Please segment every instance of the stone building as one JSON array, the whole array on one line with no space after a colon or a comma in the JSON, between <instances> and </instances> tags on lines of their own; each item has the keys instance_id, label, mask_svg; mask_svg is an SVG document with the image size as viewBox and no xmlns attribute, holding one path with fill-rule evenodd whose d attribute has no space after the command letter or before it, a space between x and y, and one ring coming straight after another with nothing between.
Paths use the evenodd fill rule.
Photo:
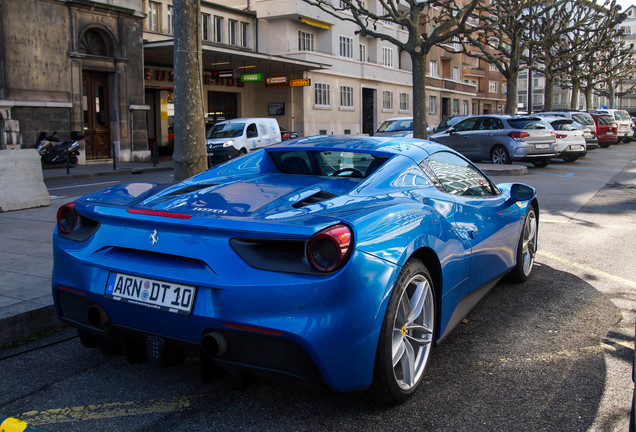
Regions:
<instances>
[{"instance_id":1,"label":"stone building","mask_svg":"<svg viewBox=\"0 0 636 432\"><path fill-rule=\"evenodd\" d=\"M143 25L142 0L0 0L0 119L3 132L0 148L33 148L41 131L51 132L56 131L62 140L68 140L72 131L84 131L85 137L80 153L80 163L90 160L111 158L115 154L120 161L149 160L143 80Z\"/></svg>"}]
</instances>

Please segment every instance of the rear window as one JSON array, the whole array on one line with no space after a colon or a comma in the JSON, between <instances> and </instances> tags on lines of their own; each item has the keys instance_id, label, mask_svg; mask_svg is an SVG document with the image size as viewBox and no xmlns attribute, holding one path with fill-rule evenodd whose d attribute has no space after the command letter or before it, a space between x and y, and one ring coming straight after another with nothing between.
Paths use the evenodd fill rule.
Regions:
<instances>
[{"instance_id":1,"label":"rear window","mask_svg":"<svg viewBox=\"0 0 636 432\"><path fill-rule=\"evenodd\" d=\"M628 112L627 112L623 110L618 110L614 112L614 115L615 119L620 120L627 120L627 121L631 120Z\"/></svg>"},{"instance_id":2,"label":"rear window","mask_svg":"<svg viewBox=\"0 0 636 432\"><path fill-rule=\"evenodd\" d=\"M598 118L598 123L601 125L611 125L615 124L615 121L613 117L609 115L599 115Z\"/></svg>"},{"instance_id":3,"label":"rear window","mask_svg":"<svg viewBox=\"0 0 636 432\"><path fill-rule=\"evenodd\" d=\"M383 123L378 130L378 132L384 132L405 131L413 131L413 119L404 119L402 120L388 120Z\"/></svg>"},{"instance_id":4,"label":"rear window","mask_svg":"<svg viewBox=\"0 0 636 432\"><path fill-rule=\"evenodd\" d=\"M391 156L354 152L326 151L300 150L290 150L288 151L270 151L268 152L280 172L288 174L296 174L320 176L329 176L362 178L366 178L386 162Z\"/></svg>"},{"instance_id":5,"label":"rear window","mask_svg":"<svg viewBox=\"0 0 636 432\"><path fill-rule=\"evenodd\" d=\"M585 125L594 125L594 120L591 115L582 113L574 113L573 112L572 117L577 123Z\"/></svg>"},{"instance_id":6,"label":"rear window","mask_svg":"<svg viewBox=\"0 0 636 432\"><path fill-rule=\"evenodd\" d=\"M520 118L518 119L509 119L507 120L510 126L515 129L547 129L547 126L538 119L534 118Z\"/></svg>"},{"instance_id":7,"label":"rear window","mask_svg":"<svg viewBox=\"0 0 636 432\"><path fill-rule=\"evenodd\" d=\"M563 131L576 131L577 129L571 122L563 121L554 121L551 123L552 127L556 130Z\"/></svg>"}]
</instances>

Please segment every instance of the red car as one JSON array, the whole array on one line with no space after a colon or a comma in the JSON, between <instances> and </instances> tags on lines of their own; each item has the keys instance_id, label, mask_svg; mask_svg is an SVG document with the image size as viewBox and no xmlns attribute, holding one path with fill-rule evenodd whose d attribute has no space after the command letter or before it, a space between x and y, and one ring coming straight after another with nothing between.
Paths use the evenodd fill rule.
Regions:
<instances>
[{"instance_id":1,"label":"red car","mask_svg":"<svg viewBox=\"0 0 636 432\"><path fill-rule=\"evenodd\" d=\"M616 144L618 141L618 126L613 116L606 114L590 113L594 120L596 125L598 142L600 147L608 147L612 144Z\"/></svg>"}]
</instances>

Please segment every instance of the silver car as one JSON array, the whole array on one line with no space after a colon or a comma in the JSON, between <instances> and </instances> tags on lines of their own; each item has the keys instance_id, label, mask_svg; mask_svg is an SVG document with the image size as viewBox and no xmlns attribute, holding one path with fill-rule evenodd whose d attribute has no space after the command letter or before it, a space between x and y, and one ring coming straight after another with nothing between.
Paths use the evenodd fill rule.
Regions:
<instances>
[{"instance_id":1,"label":"silver car","mask_svg":"<svg viewBox=\"0 0 636 432\"><path fill-rule=\"evenodd\" d=\"M507 115L481 115L469 117L452 126L445 131L432 135L429 139L445 145L461 153L472 160L477 161L487 160L494 164L508 164L514 161L528 161L539 167L543 167L549 164L552 157L556 155L555 145L556 139L555 132L537 117L531 116Z\"/></svg>"},{"instance_id":2,"label":"silver car","mask_svg":"<svg viewBox=\"0 0 636 432\"><path fill-rule=\"evenodd\" d=\"M599 147L595 121L590 114L586 112L562 110L563 111L557 111L534 113L533 115L541 117L558 117L570 119L574 121L574 126L583 131L583 134L586 141L586 149L591 150Z\"/></svg>"}]
</instances>

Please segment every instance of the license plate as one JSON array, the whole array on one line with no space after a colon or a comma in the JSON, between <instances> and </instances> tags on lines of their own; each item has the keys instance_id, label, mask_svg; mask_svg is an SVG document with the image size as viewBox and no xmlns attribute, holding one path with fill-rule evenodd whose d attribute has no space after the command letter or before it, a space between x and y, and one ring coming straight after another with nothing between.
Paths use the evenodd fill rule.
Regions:
<instances>
[{"instance_id":1,"label":"license plate","mask_svg":"<svg viewBox=\"0 0 636 432\"><path fill-rule=\"evenodd\" d=\"M550 144L537 144L536 143L535 148L540 149L546 149L550 148Z\"/></svg>"},{"instance_id":2,"label":"license plate","mask_svg":"<svg viewBox=\"0 0 636 432\"><path fill-rule=\"evenodd\" d=\"M151 308L174 313L187 315L191 313L196 292L196 287L134 276L125 274L115 273L110 273L107 283L104 296L113 300L139 305Z\"/></svg>"},{"instance_id":3,"label":"license plate","mask_svg":"<svg viewBox=\"0 0 636 432\"><path fill-rule=\"evenodd\" d=\"M570 150L575 151L584 151L584 147L580 145L571 145L570 148Z\"/></svg>"},{"instance_id":4,"label":"license plate","mask_svg":"<svg viewBox=\"0 0 636 432\"><path fill-rule=\"evenodd\" d=\"M613 132L606 132L606 135L615 135L615 133Z\"/></svg>"}]
</instances>

